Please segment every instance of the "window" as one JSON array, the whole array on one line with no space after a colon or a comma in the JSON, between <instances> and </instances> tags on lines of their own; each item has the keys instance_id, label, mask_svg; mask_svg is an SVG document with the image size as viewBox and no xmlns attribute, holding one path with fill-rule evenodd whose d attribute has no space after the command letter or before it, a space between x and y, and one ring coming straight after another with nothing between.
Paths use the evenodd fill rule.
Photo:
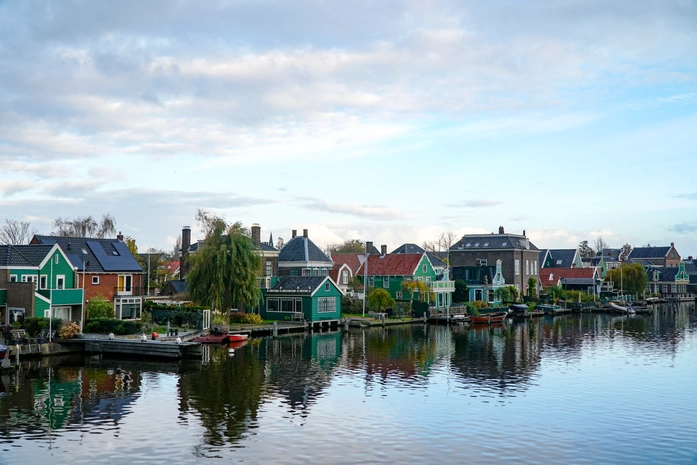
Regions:
<instances>
[{"instance_id":1,"label":"window","mask_svg":"<svg viewBox=\"0 0 697 465\"><path fill-rule=\"evenodd\" d=\"M295 305L294 298L282 298L281 301L281 311L284 312L289 313L293 313L294 311Z\"/></svg>"},{"instance_id":2,"label":"window","mask_svg":"<svg viewBox=\"0 0 697 465\"><path fill-rule=\"evenodd\" d=\"M18 282L18 276L16 275L10 275L10 282Z\"/></svg>"},{"instance_id":3,"label":"window","mask_svg":"<svg viewBox=\"0 0 697 465\"><path fill-rule=\"evenodd\" d=\"M98 285L99 283L99 276L92 276L92 284L94 285Z\"/></svg>"},{"instance_id":4,"label":"window","mask_svg":"<svg viewBox=\"0 0 697 465\"><path fill-rule=\"evenodd\" d=\"M489 242L485 242L483 245L483 247L488 247L489 246Z\"/></svg>"},{"instance_id":5,"label":"window","mask_svg":"<svg viewBox=\"0 0 697 465\"><path fill-rule=\"evenodd\" d=\"M503 242L502 245L502 247L506 247L507 246L507 242Z\"/></svg>"},{"instance_id":6,"label":"window","mask_svg":"<svg viewBox=\"0 0 697 465\"><path fill-rule=\"evenodd\" d=\"M368 283L369 287L374 287L374 277L369 277Z\"/></svg>"},{"instance_id":7,"label":"window","mask_svg":"<svg viewBox=\"0 0 697 465\"><path fill-rule=\"evenodd\" d=\"M425 264L423 265L422 266L422 271L423 273L427 273L428 269L427 270L427 265Z\"/></svg>"},{"instance_id":8,"label":"window","mask_svg":"<svg viewBox=\"0 0 697 465\"><path fill-rule=\"evenodd\" d=\"M668 293L668 286L667 284L663 284L663 293L666 294Z\"/></svg>"},{"instance_id":9,"label":"window","mask_svg":"<svg viewBox=\"0 0 697 465\"><path fill-rule=\"evenodd\" d=\"M273 262L270 260L266 260L265 267L265 276L272 276L273 268Z\"/></svg>"},{"instance_id":10,"label":"window","mask_svg":"<svg viewBox=\"0 0 697 465\"><path fill-rule=\"evenodd\" d=\"M342 273L342 283L343 285L347 285L348 283L348 271L346 270L345 269Z\"/></svg>"},{"instance_id":11,"label":"window","mask_svg":"<svg viewBox=\"0 0 697 465\"><path fill-rule=\"evenodd\" d=\"M530 274L530 270L529 266L530 264L528 259L526 259L525 262L526 266L526 270L525 271L526 275L528 275Z\"/></svg>"},{"instance_id":12,"label":"window","mask_svg":"<svg viewBox=\"0 0 697 465\"><path fill-rule=\"evenodd\" d=\"M87 255L88 253L86 249L82 248L81 250L84 255Z\"/></svg>"},{"instance_id":13,"label":"window","mask_svg":"<svg viewBox=\"0 0 697 465\"><path fill-rule=\"evenodd\" d=\"M471 245L471 243L466 243L465 247L470 247Z\"/></svg>"},{"instance_id":14,"label":"window","mask_svg":"<svg viewBox=\"0 0 697 465\"><path fill-rule=\"evenodd\" d=\"M402 299L402 292L396 292L396 299Z\"/></svg>"},{"instance_id":15,"label":"window","mask_svg":"<svg viewBox=\"0 0 697 465\"><path fill-rule=\"evenodd\" d=\"M318 298L318 313L330 313L336 311L336 297L329 297L325 298Z\"/></svg>"},{"instance_id":16,"label":"window","mask_svg":"<svg viewBox=\"0 0 697 465\"><path fill-rule=\"evenodd\" d=\"M57 253L55 256L55 264L58 264L59 262L59 257Z\"/></svg>"},{"instance_id":17,"label":"window","mask_svg":"<svg viewBox=\"0 0 697 465\"><path fill-rule=\"evenodd\" d=\"M322 268L321 271L321 276L327 276L328 274L328 269L326 268Z\"/></svg>"},{"instance_id":18,"label":"window","mask_svg":"<svg viewBox=\"0 0 697 465\"><path fill-rule=\"evenodd\" d=\"M310 271L309 269L303 268L302 271L302 276L310 276Z\"/></svg>"},{"instance_id":19,"label":"window","mask_svg":"<svg viewBox=\"0 0 697 465\"><path fill-rule=\"evenodd\" d=\"M115 301L115 309L117 316L121 319L139 319L141 316L141 303L142 303L140 298L124 298L118 299L118 297Z\"/></svg>"},{"instance_id":20,"label":"window","mask_svg":"<svg viewBox=\"0 0 697 465\"><path fill-rule=\"evenodd\" d=\"M478 242L474 244L474 247L479 247L479 243Z\"/></svg>"},{"instance_id":21,"label":"window","mask_svg":"<svg viewBox=\"0 0 697 465\"><path fill-rule=\"evenodd\" d=\"M515 275L520 275L520 259L515 259Z\"/></svg>"},{"instance_id":22,"label":"window","mask_svg":"<svg viewBox=\"0 0 697 465\"><path fill-rule=\"evenodd\" d=\"M331 283L327 282L325 284L325 292L329 292L330 290L330 284Z\"/></svg>"},{"instance_id":23,"label":"window","mask_svg":"<svg viewBox=\"0 0 697 465\"><path fill-rule=\"evenodd\" d=\"M383 285L382 285L385 289L389 288L389 278L390 277L387 276L383 277Z\"/></svg>"},{"instance_id":24,"label":"window","mask_svg":"<svg viewBox=\"0 0 697 465\"><path fill-rule=\"evenodd\" d=\"M65 289L65 275L57 275L56 278L56 289Z\"/></svg>"},{"instance_id":25,"label":"window","mask_svg":"<svg viewBox=\"0 0 697 465\"><path fill-rule=\"evenodd\" d=\"M279 310L279 299L277 298L267 298L267 312L278 312Z\"/></svg>"},{"instance_id":26,"label":"window","mask_svg":"<svg viewBox=\"0 0 697 465\"><path fill-rule=\"evenodd\" d=\"M558 265L562 265L563 261L561 260L557 260L556 263Z\"/></svg>"},{"instance_id":27,"label":"window","mask_svg":"<svg viewBox=\"0 0 697 465\"><path fill-rule=\"evenodd\" d=\"M39 285L40 289L47 289L47 275L41 275L40 278Z\"/></svg>"}]
</instances>

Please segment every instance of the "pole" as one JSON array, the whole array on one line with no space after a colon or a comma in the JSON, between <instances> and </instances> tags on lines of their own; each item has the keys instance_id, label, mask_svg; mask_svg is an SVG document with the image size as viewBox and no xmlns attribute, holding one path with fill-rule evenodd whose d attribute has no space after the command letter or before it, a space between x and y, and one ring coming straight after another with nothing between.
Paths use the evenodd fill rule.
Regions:
<instances>
[{"instance_id":1,"label":"pole","mask_svg":"<svg viewBox=\"0 0 697 465\"><path fill-rule=\"evenodd\" d=\"M365 309L367 297L368 273L368 258L369 254L368 252L367 243L366 243L364 267L365 267L364 272L364 289L363 308L362 315L364 319L365 317Z\"/></svg>"},{"instance_id":2,"label":"pole","mask_svg":"<svg viewBox=\"0 0 697 465\"><path fill-rule=\"evenodd\" d=\"M147 294L149 297L149 293L150 275L150 249L148 249L148 267L147 282L146 287L147 285Z\"/></svg>"},{"instance_id":3,"label":"pole","mask_svg":"<svg viewBox=\"0 0 697 465\"><path fill-rule=\"evenodd\" d=\"M52 341L52 302L53 276L53 269L54 255L52 255L50 259L50 272L49 295L49 343L53 342Z\"/></svg>"},{"instance_id":4,"label":"pole","mask_svg":"<svg viewBox=\"0 0 697 465\"><path fill-rule=\"evenodd\" d=\"M82 307L81 315L80 332L84 332L85 310L85 302L86 298L85 289L86 289L85 282L85 277L86 263L84 259L83 261L83 265L82 288L83 292Z\"/></svg>"}]
</instances>

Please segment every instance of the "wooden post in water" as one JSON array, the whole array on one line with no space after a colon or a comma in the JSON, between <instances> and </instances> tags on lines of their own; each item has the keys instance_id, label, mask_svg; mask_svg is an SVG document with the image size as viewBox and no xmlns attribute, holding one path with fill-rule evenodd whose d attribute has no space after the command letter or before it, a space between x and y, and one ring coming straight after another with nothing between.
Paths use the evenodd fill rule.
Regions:
<instances>
[{"instance_id":1,"label":"wooden post in water","mask_svg":"<svg viewBox=\"0 0 697 465\"><path fill-rule=\"evenodd\" d=\"M278 328L277 321L274 321L273 324L273 337L278 337Z\"/></svg>"}]
</instances>

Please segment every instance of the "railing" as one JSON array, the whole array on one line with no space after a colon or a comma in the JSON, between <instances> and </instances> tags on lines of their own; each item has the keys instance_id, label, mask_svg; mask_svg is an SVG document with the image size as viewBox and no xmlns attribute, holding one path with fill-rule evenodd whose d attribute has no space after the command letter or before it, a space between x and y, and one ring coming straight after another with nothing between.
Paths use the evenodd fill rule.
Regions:
<instances>
[{"instance_id":1,"label":"railing","mask_svg":"<svg viewBox=\"0 0 697 465\"><path fill-rule=\"evenodd\" d=\"M455 286L454 281L446 280L448 281L432 281L428 282L429 286L432 291L455 291Z\"/></svg>"},{"instance_id":2,"label":"railing","mask_svg":"<svg viewBox=\"0 0 697 465\"><path fill-rule=\"evenodd\" d=\"M118 296L139 296L144 295L144 287L132 287L123 286L119 287L114 287L114 294Z\"/></svg>"}]
</instances>

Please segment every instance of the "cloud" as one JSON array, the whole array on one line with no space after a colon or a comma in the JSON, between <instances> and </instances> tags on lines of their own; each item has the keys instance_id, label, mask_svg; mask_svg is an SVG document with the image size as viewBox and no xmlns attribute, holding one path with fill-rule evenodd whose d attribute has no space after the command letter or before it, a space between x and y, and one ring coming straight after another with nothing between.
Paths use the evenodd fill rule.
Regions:
<instances>
[{"instance_id":1,"label":"cloud","mask_svg":"<svg viewBox=\"0 0 697 465\"><path fill-rule=\"evenodd\" d=\"M330 213L350 215L361 218L385 221L404 219L405 217L403 213L393 208L360 204L355 203L349 204L334 204L318 199L307 197L302 197L298 198L302 203L303 207L312 210Z\"/></svg>"},{"instance_id":2,"label":"cloud","mask_svg":"<svg viewBox=\"0 0 697 465\"><path fill-rule=\"evenodd\" d=\"M449 204L445 206L456 208L475 208L490 207L503 204L503 202L495 200L475 199L471 199L473 200L469 200L454 204Z\"/></svg>"},{"instance_id":3,"label":"cloud","mask_svg":"<svg viewBox=\"0 0 697 465\"><path fill-rule=\"evenodd\" d=\"M684 235L692 234L697 233L697 221L688 221L682 223L673 225L667 228L668 230L677 234Z\"/></svg>"},{"instance_id":4,"label":"cloud","mask_svg":"<svg viewBox=\"0 0 697 465\"><path fill-rule=\"evenodd\" d=\"M10 181L5 180L0 182L0 192L4 198L19 193L23 192L28 191L36 187L34 183L27 181L22 180Z\"/></svg>"},{"instance_id":5,"label":"cloud","mask_svg":"<svg viewBox=\"0 0 697 465\"><path fill-rule=\"evenodd\" d=\"M697 193L685 193L687 194L682 194L676 195L673 197L689 200L697 200Z\"/></svg>"}]
</instances>

